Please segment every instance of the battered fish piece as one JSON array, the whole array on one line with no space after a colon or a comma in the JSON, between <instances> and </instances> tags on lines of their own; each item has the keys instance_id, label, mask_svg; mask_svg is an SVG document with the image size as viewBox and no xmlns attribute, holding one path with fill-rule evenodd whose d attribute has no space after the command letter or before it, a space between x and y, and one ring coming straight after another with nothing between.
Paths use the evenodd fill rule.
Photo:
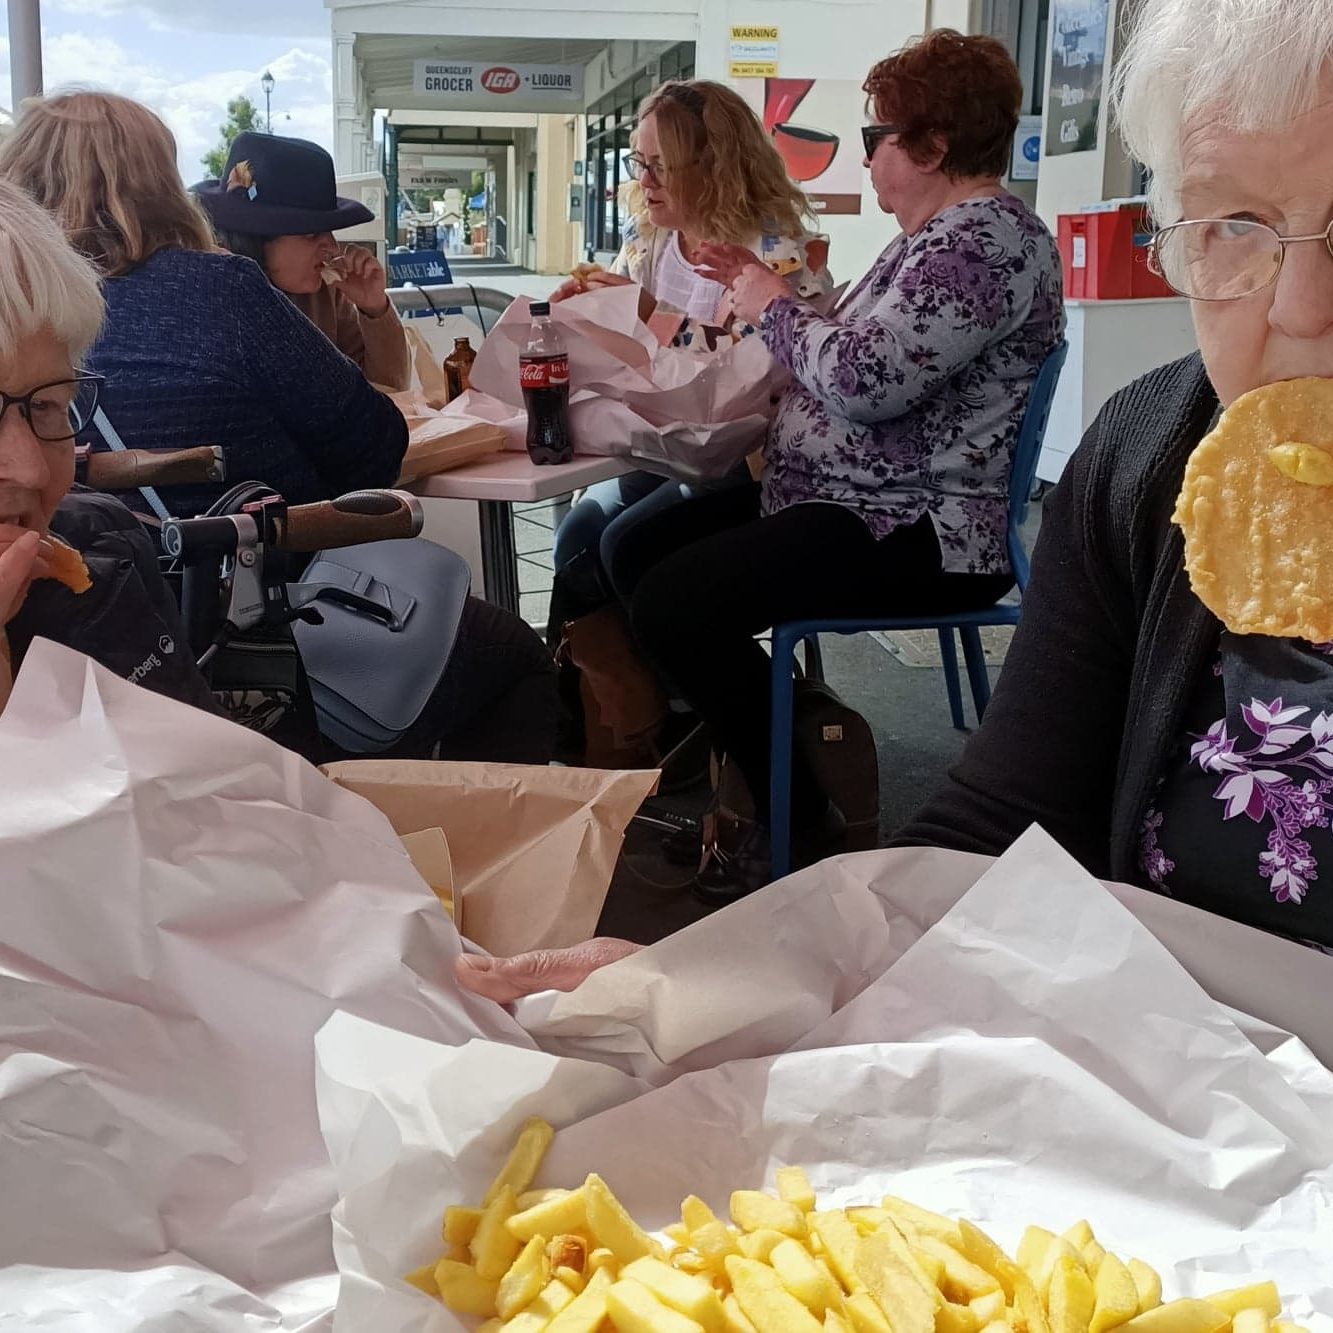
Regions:
<instances>
[{"instance_id":1,"label":"battered fish piece","mask_svg":"<svg viewBox=\"0 0 1333 1333\"><path fill-rule=\"evenodd\" d=\"M79 552L53 535L48 533L42 540L40 550L51 570L50 577L63 584L76 594L83 594L91 588L92 583L87 566Z\"/></svg>"},{"instance_id":2,"label":"battered fish piece","mask_svg":"<svg viewBox=\"0 0 1333 1333\"><path fill-rule=\"evenodd\" d=\"M1173 518L1185 537L1185 562L1194 592L1232 633L1300 638L1317 644L1333 640L1333 379L1310 377L1263 386L1237 399L1190 455Z\"/></svg>"},{"instance_id":3,"label":"battered fish piece","mask_svg":"<svg viewBox=\"0 0 1333 1333\"><path fill-rule=\"evenodd\" d=\"M588 279L592 274L606 271L603 265L585 262L577 265L570 271L570 275L579 285L582 290L587 290L588 284Z\"/></svg>"}]
</instances>

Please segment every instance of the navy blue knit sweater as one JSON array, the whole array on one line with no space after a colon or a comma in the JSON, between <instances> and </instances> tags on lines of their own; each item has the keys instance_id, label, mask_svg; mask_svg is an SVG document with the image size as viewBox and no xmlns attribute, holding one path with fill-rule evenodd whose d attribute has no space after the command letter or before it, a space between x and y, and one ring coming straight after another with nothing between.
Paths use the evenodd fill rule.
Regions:
<instances>
[{"instance_id":1,"label":"navy blue knit sweater","mask_svg":"<svg viewBox=\"0 0 1333 1333\"><path fill-rule=\"evenodd\" d=\"M173 250L159 252L129 274L104 282L109 317L88 368L107 377L101 405L127 447L164 450L220 443L225 450L228 482L263 481L293 503L311 502L359 488L393 485L407 444L407 426L400 411L277 289L251 260L229 255ZM169 509L181 516L197 515L225 487L169 487L160 492Z\"/></svg>"}]
</instances>

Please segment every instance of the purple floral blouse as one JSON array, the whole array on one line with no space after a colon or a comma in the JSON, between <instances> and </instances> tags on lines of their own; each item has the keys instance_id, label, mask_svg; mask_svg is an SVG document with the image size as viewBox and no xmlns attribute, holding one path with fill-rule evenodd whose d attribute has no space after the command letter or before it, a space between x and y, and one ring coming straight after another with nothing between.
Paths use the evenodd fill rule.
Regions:
<instances>
[{"instance_id":1,"label":"purple floral blouse","mask_svg":"<svg viewBox=\"0 0 1333 1333\"><path fill-rule=\"evenodd\" d=\"M1019 198L1004 194L953 205L912 235L897 238L831 317L821 317L797 298L780 298L767 308L760 331L767 348L793 378L778 407L765 452L764 513L813 500L841 503L861 515L877 537L930 513L948 572L1002 573L1009 569L1005 538L1010 464L1029 391L1042 362L1063 335L1064 317L1057 247L1045 225Z\"/></svg>"},{"instance_id":2,"label":"purple floral blouse","mask_svg":"<svg viewBox=\"0 0 1333 1333\"><path fill-rule=\"evenodd\" d=\"M1208 910L1333 951L1333 886L1321 882L1320 868L1333 865L1333 645L1222 633L1218 660L1199 687L1186 716L1185 731L1144 820L1140 843L1140 869L1156 889Z\"/></svg>"}]
</instances>

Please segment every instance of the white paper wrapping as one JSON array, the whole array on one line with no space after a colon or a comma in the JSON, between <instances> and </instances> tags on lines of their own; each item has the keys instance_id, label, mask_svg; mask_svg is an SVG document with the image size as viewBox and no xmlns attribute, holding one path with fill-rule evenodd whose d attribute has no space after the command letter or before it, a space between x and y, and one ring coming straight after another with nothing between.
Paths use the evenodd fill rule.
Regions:
<instances>
[{"instance_id":1,"label":"white paper wrapping","mask_svg":"<svg viewBox=\"0 0 1333 1333\"><path fill-rule=\"evenodd\" d=\"M974 1217L1011 1247L1031 1221L1060 1229L1086 1216L1109 1248L1146 1258L1164 1271L1170 1294L1198 1294L1260 1275L1278 1281L1289 1313L1322 1333L1332 1330L1333 1268L1333 1127L1328 1077L1301 1048L1268 1034L1280 1055L1269 1060L1133 915L1036 832L990 871L857 996L805 1037L813 1048L702 1067L656 1087L622 1075L620 1100L592 1064L475 1042L460 1051L415 1041L392 1072L367 1073L367 1054L383 1038L369 1025L338 1018L320 1035L320 1104L341 1187L335 1244L346 1278L335 1328L442 1333L462 1326L444 1309L389 1279L437 1253L437 1218L445 1204L478 1200L522 1117L543 1113L563 1128L539 1183L570 1184L597 1169L644 1224L656 1229L676 1217L680 1199L694 1191L722 1210L731 1189L768 1184L777 1165L800 1163L829 1202L873 1201L889 1189L930 1207ZM658 1021L676 982L674 975L647 1004ZM728 972L743 974L744 951L730 955ZM798 949L791 987L804 990ZM762 1040L743 1013L736 1026Z\"/></svg>"},{"instance_id":2,"label":"white paper wrapping","mask_svg":"<svg viewBox=\"0 0 1333 1333\"><path fill-rule=\"evenodd\" d=\"M457 1329L452 1318L395 1280L430 1257L442 1206L482 1190L522 1118L539 1111L565 1126L550 1173L603 1169L648 1221L661 1222L688 1185L714 1198L785 1160L808 1160L831 1187L910 1167L902 1191L992 1221L1006 1241L1023 1222L1088 1216L1114 1244L1171 1267L1179 1283L1261 1269L1328 1307L1328 1181L1333 1080L1284 1029L1333 1055L1327 1012L1333 960L1135 890L1115 890L1153 933L1140 929L1040 835L1031 835L948 917L989 862L936 852L878 853L826 862L596 976L575 995L533 999L512 1018L452 985L459 939L378 812L262 738L124 683L65 649L35 644L0 727L0 1189L0 1326L100 1333L330 1329L338 1290L332 1240L344 1265L342 1328ZM1214 998L1205 998L1151 937L1156 936ZM807 1038L820 1049L779 1055Z\"/></svg>"},{"instance_id":3,"label":"white paper wrapping","mask_svg":"<svg viewBox=\"0 0 1333 1333\"><path fill-rule=\"evenodd\" d=\"M591 290L552 306L551 320L559 327L569 356L572 387L570 422L576 449L581 453L631 455L649 469L691 479L725 476L764 442L771 414L774 388L782 379L761 341L753 336L704 357L681 348L662 347L637 314L639 290L635 285ZM514 302L487 336L470 373L471 391L443 410L478 417L502 427L510 448L523 448L526 423L518 376L519 355L531 325L527 297Z\"/></svg>"},{"instance_id":4,"label":"white paper wrapping","mask_svg":"<svg viewBox=\"0 0 1333 1333\"><path fill-rule=\"evenodd\" d=\"M481 1035L523 1044L528 1040L500 1008L458 994L450 978L459 938L382 815L292 755L244 729L129 685L67 649L40 641L32 646L0 725L0 1222L0 1326L93 1331L302 1328L329 1315L336 1294L328 1213L336 1195L315 1108L313 1037L337 1009L453 1043Z\"/></svg>"},{"instance_id":5,"label":"white paper wrapping","mask_svg":"<svg viewBox=\"0 0 1333 1333\"><path fill-rule=\"evenodd\" d=\"M516 1017L542 1048L556 1053L607 1060L649 1082L665 1081L683 1070L784 1050L837 1010L894 962L955 904L994 862L989 857L917 847L840 856L811 867L684 929L655 946L592 975L574 994L545 993L520 1002ZM1333 1030L1327 997L1333 990L1333 958L1132 886L1104 885L1141 921L1215 1000L1284 1033L1300 1033L1322 1063L1333 1068ZM1066 876L1070 861L1050 839L1034 831L1019 841L1006 860L1009 873L1026 881ZM1246 1018L1247 1033L1259 1030Z\"/></svg>"}]
</instances>

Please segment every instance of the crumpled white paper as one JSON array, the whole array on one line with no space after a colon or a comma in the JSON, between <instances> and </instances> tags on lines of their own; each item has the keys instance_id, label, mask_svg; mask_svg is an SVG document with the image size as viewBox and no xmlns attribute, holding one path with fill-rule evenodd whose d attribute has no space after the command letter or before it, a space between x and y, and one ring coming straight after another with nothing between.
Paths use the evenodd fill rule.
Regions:
<instances>
[{"instance_id":1,"label":"crumpled white paper","mask_svg":"<svg viewBox=\"0 0 1333 1333\"><path fill-rule=\"evenodd\" d=\"M604 1060L650 1082L663 1082L686 1070L786 1049L832 1015L889 967L955 904L993 864L993 858L932 848L902 848L839 856L799 872L590 977L572 994L547 992L519 1002L515 1016L542 1048L553 1053ZM1214 999L1238 1013L1248 1035L1282 1044L1272 1031L1301 1034L1319 1061L1333 1069L1333 1029L1326 997L1333 988L1333 958L1133 886L1107 883L1104 887L1130 910ZM1050 839L1034 831L1016 844L1005 864L1016 885L1066 875L1069 859Z\"/></svg>"},{"instance_id":2,"label":"crumpled white paper","mask_svg":"<svg viewBox=\"0 0 1333 1333\"><path fill-rule=\"evenodd\" d=\"M451 1314L393 1279L438 1255L438 1216L445 1204L479 1199L522 1117L543 1113L562 1129L539 1183L570 1184L597 1169L644 1225L660 1229L692 1191L722 1211L731 1189L770 1184L777 1165L802 1163L828 1202L872 1201L889 1189L931 1208L971 1216L1011 1247L1032 1221L1061 1229L1086 1216L1108 1248L1145 1258L1164 1272L1170 1294L1199 1294L1260 1276L1278 1282L1288 1314L1324 1333L1333 1328L1333 1142L1329 1077L1302 1048L1266 1030L1279 1058L1265 1055L1134 916L1036 831L1002 859L874 980L799 1043L814 1047L696 1069L658 1087L596 1064L473 1042L460 1049L403 1037L391 1068L372 1069L369 1054L386 1040L371 1023L336 1017L319 1036L321 1113L341 1187L334 1240L345 1280L335 1329L438 1333L462 1327ZM744 957L732 954L728 970L742 973Z\"/></svg>"},{"instance_id":3,"label":"crumpled white paper","mask_svg":"<svg viewBox=\"0 0 1333 1333\"><path fill-rule=\"evenodd\" d=\"M724 476L763 443L772 414L774 393L785 377L758 338L751 337L707 355L661 345L637 314L639 289L632 285L590 290L553 306L551 317L564 338L571 371L570 429L579 453L632 455L647 468L690 479ZM526 425L518 374L519 353L531 326L527 298L517 298L489 333L470 372L471 390L443 410L478 417L503 427L509 447L523 448Z\"/></svg>"},{"instance_id":4,"label":"crumpled white paper","mask_svg":"<svg viewBox=\"0 0 1333 1333\"><path fill-rule=\"evenodd\" d=\"M313 1035L336 1009L453 1043L481 1035L525 1045L529 1040L500 1008L458 993L450 973L460 942L435 896L416 874L389 824L370 804L332 784L303 761L251 732L130 685L69 650L40 640L30 648L0 729L0 1326L121 1333L141 1329L305 1329L326 1321L336 1296L328 1215L336 1190L316 1119Z\"/></svg>"}]
</instances>

